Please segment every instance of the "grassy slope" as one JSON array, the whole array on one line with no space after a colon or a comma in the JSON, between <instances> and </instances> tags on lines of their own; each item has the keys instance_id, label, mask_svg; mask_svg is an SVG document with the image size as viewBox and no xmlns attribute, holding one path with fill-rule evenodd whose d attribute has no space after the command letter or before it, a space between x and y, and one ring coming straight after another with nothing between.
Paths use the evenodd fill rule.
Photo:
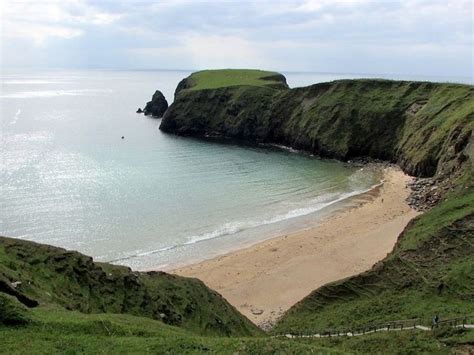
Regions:
<instances>
[{"instance_id":1,"label":"grassy slope","mask_svg":"<svg viewBox=\"0 0 474 355\"><path fill-rule=\"evenodd\" d=\"M364 336L363 337L343 338L321 339L317 342L320 347L336 349L341 351L350 353L373 354L398 354L402 355L413 354L452 354L454 349L461 354L469 354L469 349L474 341L474 332L467 330L446 328L442 328L430 333L417 331L393 332L389 334L383 332ZM309 344L314 343L314 341L302 340L301 343Z\"/></svg>"},{"instance_id":2,"label":"grassy slope","mask_svg":"<svg viewBox=\"0 0 474 355\"><path fill-rule=\"evenodd\" d=\"M222 87L237 86L270 86L281 83L277 79L278 73L268 71L244 69L227 69L223 70L205 70L194 73L189 77L190 85L189 90L194 90L192 91L207 89L213 89Z\"/></svg>"},{"instance_id":3,"label":"grassy slope","mask_svg":"<svg viewBox=\"0 0 474 355\"><path fill-rule=\"evenodd\" d=\"M391 333L390 337L382 333L351 339L306 340L307 339L291 340L279 338L274 339L266 337L207 337L194 334L181 328L166 325L158 321L124 314L86 314L75 311L67 311L56 306L41 306L28 311L23 309L21 319L28 318L28 323L21 326L7 326L0 324L0 347L4 353L112 353L138 353L183 354L205 353L220 354L313 354L360 353L378 353L383 348L385 353L415 354L420 353L431 353L448 354L451 346L461 347L473 341L473 332L451 331L441 330L433 334L407 332L398 334ZM0 311L5 297L19 309L24 308L16 299L0 294Z\"/></svg>"},{"instance_id":4,"label":"grassy slope","mask_svg":"<svg viewBox=\"0 0 474 355\"><path fill-rule=\"evenodd\" d=\"M28 312L30 321L27 325L12 327L0 326L0 345L2 353L108 353L112 354L121 353L153 353L168 354L221 353L229 354L242 353L257 354L279 352L296 354L313 353L333 354L338 352L334 350L328 350L316 344L303 344L283 340L263 338L207 337L198 335L180 328L166 325L161 322L142 317L120 314L86 314L74 311L67 311L58 307L42 306ZM2 297L0 293L0 306Z\"/></svg>"},{"instance_id":5,"label":"grassy slope","mask_svg":"<svg viewBox=\"0 0 474 355\"><path fill-rule=\"evenodd\" d=\"M34 300L43 305L58 305L69 310L75 310L87 313L121 313L161 320L166 324L178 326L196 333L208 335L257 335L261 332L217 293L209 289L199 280L180 277L159 272L140 273L132 272L129 268L102 263L94 263L91 258L75 252L40 244L8 238L0 237L0 292L8 293L15 296L24 303L30 305L26 300ZM9 284L20 280L21 285L14 289Z\"/></svg>"}]
</instances>

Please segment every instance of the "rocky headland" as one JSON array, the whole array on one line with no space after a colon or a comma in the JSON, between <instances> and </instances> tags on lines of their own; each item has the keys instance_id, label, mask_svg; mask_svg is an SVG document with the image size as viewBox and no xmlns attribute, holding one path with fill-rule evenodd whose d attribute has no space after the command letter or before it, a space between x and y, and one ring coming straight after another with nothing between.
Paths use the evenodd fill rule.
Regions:
<instances>
[{"instance_id":1,"label":"rocky headland","mask_svg":"<svg viewBox=\"0 0 474 355\"><path fill-rule=\"evenodd\" d=\"M224 81L222 70L195 73L181 81L176 89L174 102L164 114L160 127L162 131L181 135L283 145L322 157L362 161L382 160L399 165L407 174L420 178L433 178L429 180L418 180L409 186L415 190L410 199L410 204L419 211L435 205L451 187L451 182L468 160L472 160L474 117L474 88L468 85L440 83L384 80L371 79L341 80L292 89L288 88L284 75L264 71L252 84L239 79L244 71L234 70L234 82L231 81L232 71L226 71ZM421 188L431 184L429 188Z\"/></svg>"}]
</instances>

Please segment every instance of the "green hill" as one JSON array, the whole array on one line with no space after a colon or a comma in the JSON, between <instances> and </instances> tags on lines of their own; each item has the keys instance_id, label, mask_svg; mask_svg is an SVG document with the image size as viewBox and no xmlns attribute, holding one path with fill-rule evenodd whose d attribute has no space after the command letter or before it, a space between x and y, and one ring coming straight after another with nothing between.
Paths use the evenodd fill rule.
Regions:
<instances>
[{"instance_id":1,"label":"green hill","mask_svg":"<svg viewBox=\"0 0 474 355\"><path fill-rule=\"evenodd\" d=\"M317 344L300 344L289 340L271 339L232 307L217 293L209 289L199 280L175 276L160 272L138 273L125 267L93 262L91 258L76 252L50 246L0 236L0 353L111 353L165 353L169 354L220 353L246 353L253 354L279 352L298 354L316 352L333 355L340 351L326 349Z\"/></svg>"},{"instance_id":2,"label":"green hill","mask_svg":"<svg viewBox=\"0 0 474 355\"><path fill-rule=\"evenodd\" d=\"M21 303L29 307L40 305L53 305L69 310L79 311L85 313L105 313L128 314L158 320L165 324L176 326L204 335L247 336L260 334L259 329L237 311L217 293L209 289L199 280L180 277L160 272L133 272L130 268L103 263L95 263L92 259L77 252L21 240L0 237L0 292L13 296Z\"/></svg>"},{"instance_id":3,"label":"green hill","mask_svg":"<svg viewBox=\"0 0 474 355\"><path fill-rule=\"evenodd\" d=\"M285 314L270 334L287 333L318 333L328 328L349 327L399 319L430 318L437 313L443 318L474 313L472 302L474 295L474 87L465 85L379 80L342 80L289 90L283 76L277 73L245 70L200 71L180 82L176 90L174 102L165 113L160 129L174 134L231 139L255 143L273 143L282 144L321 156L345 160L361 156L387 160L398 164L411 175L431 177L432 186L425 194L437 194L438 205L411 222L400 236L394 251L367 272L326 285L314 291ZM221 297L198 280L184 278L158 272L138 273L124 267L96 262L80 253L0 236L0 349L7 353L191 353L257 354L276 353L302 354L319 353L449 353L455 351L468 353L474 348L474 331L444 328L430 332L387 332L351 338L317 339L288 339L271 337L258 329Z\"/></svg>"}]
</instances>

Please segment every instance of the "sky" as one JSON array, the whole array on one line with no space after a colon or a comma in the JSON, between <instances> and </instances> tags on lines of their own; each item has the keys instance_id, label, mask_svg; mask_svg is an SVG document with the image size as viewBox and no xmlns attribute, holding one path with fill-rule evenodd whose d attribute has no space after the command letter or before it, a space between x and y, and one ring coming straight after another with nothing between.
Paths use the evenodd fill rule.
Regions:
<instances>
[{"instance_id":1,"label":"sky","mask_svg":"<svg viewBox=\"0 0 474 355\"><path fill-rule=\"evenodd\" d=\"M155 0L0 0L1 21L0 48L1 67L151 69L255 68L283 71L350 73L370 73L472 77L474 56L473 13L474 1L468 0L282 0L239 1L229 0Z\"/></svg>"}]
</instances>

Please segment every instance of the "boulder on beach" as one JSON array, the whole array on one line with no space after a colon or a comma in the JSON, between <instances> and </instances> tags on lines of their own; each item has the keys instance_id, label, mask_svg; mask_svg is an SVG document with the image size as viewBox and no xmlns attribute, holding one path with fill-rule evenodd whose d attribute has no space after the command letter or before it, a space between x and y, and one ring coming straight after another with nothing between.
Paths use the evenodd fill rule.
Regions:
<instances>
[{"instance_id":1,"label":"boulder on beach","mask_svg":"<svg viewBox=\"0 0 474 355\"><path fill-rule=\"evenodd\" d=\"M135 112L138 113L143 113L144 112L141 108L137 108L139 109Z\"/></svg>"},{"instance_id":2,"label":"boulder on beach","mask_svg":"<svg viewBox=\"0 0 474 355\"><path fill-rule=\"evenodd\" d=\"M143 111L145 115L149 115L153 117L159 118L162 117L165 112L168 108L168 104L165 97L164 96L161 91L157 90L156 90L152 97L152 100L147 103Z\"/></svg>"}]
</instances>

